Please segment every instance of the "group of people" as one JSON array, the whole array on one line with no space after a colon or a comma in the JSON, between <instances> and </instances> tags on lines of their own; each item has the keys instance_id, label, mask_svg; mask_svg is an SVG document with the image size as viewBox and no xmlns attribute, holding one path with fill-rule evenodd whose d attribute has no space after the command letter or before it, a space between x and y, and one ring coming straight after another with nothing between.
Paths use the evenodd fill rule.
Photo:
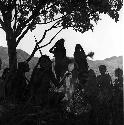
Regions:
<instances>
[{"instance_id":1,"label":"group of people","mask_svg":"<svg viewBox=\"0 0 124 125\"><path fill-rule=\"evenodd\" d=\"M109 74L105 72L108 71L107 70L105 65L100 65L99 68L101 75L96 76L94 71L88 67L87 58L88 56L91 57L95 54L92 52L86 55L81 45L76 43L74 55L74 59L69 59L71 58L66 57L66 50L64 46L65 39L59 39L55 44L55 45L48 51L54 55L54 62L47 55L43 55L39 58L38 62L34 68L29 81L24 74L30 70L28 62L18 62L18 68L15 74L9 75L9 68L5 69L1 78L1 80L6 81L6 85L4 85L5 94L4 96L12 99L17 103L23 103L30 99L31 102L39 105L42 107L55 107L60 106L61 102L66 100L66 107L69 112L82 113L80 110L90 112L90 120L86 120L89 122L90 121L92 125L109 125L111 118L114 125L118 125L118 122L122 120L119 114L123 113L123 71L119 68L115 70L115 75L116 79L114 81L114 85Z\"/></svg>"}]
</instances>

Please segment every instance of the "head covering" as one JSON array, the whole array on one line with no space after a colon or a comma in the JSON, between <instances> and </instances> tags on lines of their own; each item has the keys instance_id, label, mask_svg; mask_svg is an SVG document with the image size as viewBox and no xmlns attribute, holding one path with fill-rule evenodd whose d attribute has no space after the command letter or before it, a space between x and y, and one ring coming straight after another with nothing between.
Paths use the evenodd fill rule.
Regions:
<instances>
[{"instance_id":1,"label":"head covering","mask_svg":"<svg viewBox=\"0 0 124 125\"><path fill-rule=\"evenodd\" d=\"M66 54L66 50L64 46L64 44L65 40L63 39L59 39L61 40L58 40L55 44L49 51L51 53L55 55L58 54L62 53L62 56L65 56Z\"/></svg>"}]
</instances>

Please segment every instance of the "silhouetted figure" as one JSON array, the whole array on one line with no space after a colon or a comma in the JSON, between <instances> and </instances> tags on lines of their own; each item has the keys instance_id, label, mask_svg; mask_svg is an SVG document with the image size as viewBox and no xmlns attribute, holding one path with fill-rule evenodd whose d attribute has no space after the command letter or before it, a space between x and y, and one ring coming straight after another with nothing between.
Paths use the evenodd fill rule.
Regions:
<instances>
[{"instance_id":1,"label":"silhouetted figure","mask_svg":"<svg viewBox=\"0 0 124 125\"><path fill-rule=\"evenodd\" d=\"M2 74L2 78L4 81L7 77L9 73L9 68L5 68Z\"/></svg>"},{"instance_id":2,"label":"silhouetted figure","mask_svg":"<svg viewBox=\"0 0 124 125\"><path fill-rule=\"evenodd\" d=\"M66 56L66 50L64 46L64 45L65 40L63 39L59 39L61 40L58 40L55 44L49 51L50 53L54 54L55 60L54 68L56 76L56 77L60 82L60 80L63 76L64 74L67 70L69 62L69 60Z\"/></svg>"},{"instance_id":3,"label":"silhouetted figure","mask_svg":"<svg viewBox=\"0 0 124 125\"><path fill-rule=\"evenodd\" d=\"M97 121L96 123L97 119L97 114L96 110L97 106L97 96L98 92L97 81L96 75L94 71L94 70L91 69L87 72L89 72L88 79L88 80L85 86L85 91L87 95L89 103L90 103L92 108L91 107L90 116L90 120L89 121L90 125L96 125Z\"/></svg>"},{"instance_id":4,"label":"silhouetted figure","mask_svg":"<svg viewBox=\"0 0 124 125\"><path fill-rule=\"evenodd\" d=\"M102 75L97 76L97 80L99 89L98 100L99 100L98 115L98 124L102 125L106 125L109 124L110 120L110 112L111 114L110 109L111 105L112 91L111 87L112 85L112 81L110 75L107 73L106 72L107 70L105 65L101 65L99 66L99 70L101 74Z\"/></svg>"},{"instance_id":5,"label":"silhouetted figure","mask_svg":"<svg viewBox=\"0 0 124 125\"><path fill-rule=\"evenodd\" d=\"M26 72L29 72L30 68L29 70L29 64L25 62L19 62L18 64L18 68L16 73L15 74L14 78L13 79L11 88L12 92L11 94L15 97L15 101L18 103L23 103L21 102L25 101L25 97L24 96L26 95L24 95L26 87L28 83L27 79L25 75Z\"/></svg>"},{"instance_id":6,"label":"silhouetted figure","mask_svg":"<svg viewBox=\"0 0 124 125\"><path fill-rule=\"evenodd\" d=\"M4 70L2 76L1 78L0 76L0 101L2 101L4 99L5 95L5 83L4 82L6 78L7 73L8 75L8 70L10 69L7 68L5 69ZM4 76L6 77L3 77Z\"/></svg>"},{"instance_id":7,"label":"silhouetted figure","mask_svg":"<svg viewBox=\"0 0 124 125\"><path fill-rule=\"evenodd\" d=\"M66 50L64 46L64 44L65 40L63 39L59 39L61 40L58 40L55 44L49 51L50 53L54 54L55 59L56 57L58 58L61 57L59 58L64 57L66 56Z\"/></svg>"},{"instance_id":8,"label":"silhouetted figure","mask_svg":"<svg viewBox=\"0 0 124 125\"><path fill-rule=\"evenodd\" d=\"M91 97L96 97L97 95L97 90L98 92L97 87L97 80L96 75L94 71L94 70L91 69L87 72L89 72L88 75L88 80L85 86L85 89L89 98L90 97L93 98Z\"/></svg>"},{"instance_id":9,"label":"silhouetted figure","mask_svg":"<svg viewBox=\"0 0 124 125\"><path fill-rule=\"evenodd\" d=\"M81 86L85 86L83 85L87 82L88 78L88 67L87 58L88 56L91 57L95 54L93 53L86 55L81 45L80 44L76 44L74 55L75 62L77 63L78 67L78 73L79 71L78 76L79 82Z\"/></svg>"},{"instance_id":10,"label":"silhouetted figure","mask_svg":"<svg viewBox=\"0 0 124 125\"><path fill-rule=\"evenodd\" d=\"M118 68L116 69L115 70L115 75L116 79L114 80L113 91L113 95L112 110L113 114L111 115L113 115L112 120L113 118L113 124L111 125L119 125L123 124L123 70L119 68Z\"/></svg>"},{"instance_id":11,"label":"silhouetted figure","mask_svg":"<svg viewBox=\"0 0 124 125\"><path fill-rule=\"evenodd\" d=\"M31 78L31 87L32 93L31 91L33 98L34 96L35 103L40 104L44 107L44 106L48 105L50 99L50 95L51 97L53 93L50 93L50 89L52 86L52 85L56 87L59 86L59 82L55 77L54 73L52 71L52 62L48 56L46 55L42 55L33 71ZM38 65L40 65L39 69L38 66Z\"/></svg>"},{"instance_id":12,"label":"silhouetted figure","mask_svg":"<svg viewBox=\"0 0 124 125\"><path fill-rule=\"evenodd\" d=\"M116 89L123 90L123 70L119 68L115 69L115 76L116 78L114 82L114 86Z\"/></svg>"},{"instance_id":13,"label":"silhouetted figure","mask_svg":"<svg viewBox=\"0 0 124 125\"><path fill-rule=\"evenodd\" d=\"M6 80L9 74L9 70L11 70L9 68L5 68L3 71L1 79L3 81L2 84L3 84L2 87L3 85L2 92L4 95L4 96L8 94L7 89L7 85L5 84L5 80Z\"/></svg>"}]
</instances>

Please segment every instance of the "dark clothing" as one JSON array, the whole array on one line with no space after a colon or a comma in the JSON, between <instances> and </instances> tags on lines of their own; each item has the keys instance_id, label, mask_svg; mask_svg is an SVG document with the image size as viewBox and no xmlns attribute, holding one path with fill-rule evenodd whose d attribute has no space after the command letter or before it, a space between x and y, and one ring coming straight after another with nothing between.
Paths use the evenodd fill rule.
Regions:
<instances>
[{"instance_id":1,"label":"dark clothing","mask_svg":"<svg viewBox=\"0 0 124 125\"><path fill-rule=\"evenodd\" d=\"M79 82L83 88L83 85L87 82L88 78L88 68L87 57L82 47L80 46L82 45L76 45L74 55L75 62L77 63L78 67L78 72L79 72L78 76Z\"/></svg>"},{"instance_id":2,"label":"dark clothing","mask_svg":"<svg viewBox=\"0 0 124 125\"><path fill-rule=\"evenodd\" d=\"M123 96L122 83L123 85L122 80L115 79L115 83L113 87L113 93L112 108L112 117L113 121L112 119L113 123L112 125L119 125L123 124Z\"/></svg>"},{"instance_id":3,"label":"dark clothing","mask_svg":"<svg viewBox=\"0 0 124 125\"><path fill-rule=\"evenodd\" d=\"M106 88L110 88L112 83L112 82L111 78L109 74L103 74L105 75L101 75L97 76L97 78L98 86L102 89Z\"/></svg>"},{"instance_id":4,"label":"dark clothing","mask_svg":"<svg viewBox=\"0 0 124 125\"><path fill-rule=\"evenodd\" d=\"M56 77L60 82L60 80L64 75L64 74L68 69L68 65L70 62L70 60L69 59L65 57L65 58L60 59L62 60L58 59L55 59L55 64L54 68L56 76Z\"/></svg>"},{"instance_id":5,"label":"dark clothing","mask_svg":"<svg viewBox=\"0 0 124 125\"><path fill-rule=\"evenodd\" d=\"M39 68L35 69L34 70L32 74L31 81L31 86L32 94L35 98L36 101L38 101L38 103L42 103L47 104L49 96L49 91L51 87L51 84L54 84L55 87L57 87L59 83L55 77L53 71L52 73L52 68L50 67L46 69Z\"/></svg>"},{"instance_id":6,"label":"dark clothing","mask_svg":"<svg viewBox=\"0 0 124 125\"><path fill-rule=\"evenodd\" d=\"M102 74L98 76L97 79L98 86L99 90L98 99L98 104L97 102L98 106L97 111L98 116L97 114L98 120L98 125L108 125L110 121L111 111L111 102L112 94L112 90L111 85L112 87L112 82L111 78L109 74Z\"/></svg>"},{"instance_id":7,"label":"dark clothing","mask_svg":"<svg viewBox=\"0 0 124 125\"><path fill-rule=\"evenodd\" d=\"M40 90L43 92L41 93L48 93L49 88L51 87L50 82L51 81L56 87L58 84L58 82L55 77L54 74L50 68L46 70L44 69L39 68L35 69L35 70L32 75L31 79L31 83L33 87L34 91L38 91L36 90L39 89L40 86Z\"/></svg>"},{"instance_id":8,"label":"dark clothing","mask_svg":"<svg viewBox=\"0 0 124 125\"><path fill-rule=\"evenodd\" d=\"M24 95L25 89L27 85L27 83L26 79L25 74L19 71L17 71L13 77L12 81L11 82L11 95L14 96L16 101L19 102L25 101L24 100Z\"/></svg>"},{"instance_id":9,"label":"dark clothing","mask_svg":"<svg viewBox=\"0 0 124 125\"><path fill-rule=\"evenodd\" d=\"M53 54L54 54L55 59L56 58L60 57L64 58L66 55L66 50L64 46L64 41L65 40L61 39L59 40L55 43L55 45L48 51Z\"/></svg>"}]
</instances>

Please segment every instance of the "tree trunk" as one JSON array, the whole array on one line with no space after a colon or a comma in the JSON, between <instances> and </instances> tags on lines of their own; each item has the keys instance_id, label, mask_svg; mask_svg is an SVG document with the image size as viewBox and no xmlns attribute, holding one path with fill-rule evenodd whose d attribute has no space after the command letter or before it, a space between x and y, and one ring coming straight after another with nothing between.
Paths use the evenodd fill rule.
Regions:
<instances>
[{"instance_id":1,"label":"tree trunk","mask_svg":"<svg viewBox=\"0 0 124 125\"><path fill-rule=\"evenodd\" d=\"M8 50L9 60L9 66L10 70L15 71L17 68L17 59L16 55L17 57L16 52L16 47L10 46L8 46Z\"/></svg>"},{"instance_id":2,"label":"tree trunk","mask_svg":"<svg viewBox=\"0 0 124 125\"><path fill-rule=\"evenodd\" d=\"M15 38L12 36L7 36L8 52L9 60L9 65L10 71L14 72L17 68L17 61L16 48L16 38Z\"/></svg>"}]
</instances>

